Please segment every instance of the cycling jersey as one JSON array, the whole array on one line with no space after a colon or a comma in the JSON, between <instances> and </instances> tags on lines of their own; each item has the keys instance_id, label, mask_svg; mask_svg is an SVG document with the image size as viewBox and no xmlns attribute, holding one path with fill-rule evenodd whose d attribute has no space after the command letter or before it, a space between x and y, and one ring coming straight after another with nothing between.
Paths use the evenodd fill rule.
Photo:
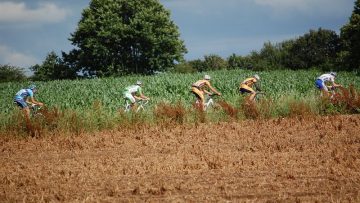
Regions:
<instances>
[{"instance_id":1,"label":"cycling jersey","mask_svg":"<svg viewBox=\"0 0 360 203\"><path fill-rule=\"evenodd\" d=\"M239 89L242 94L247 93L255 93L255 92L252 87L257 81L257 79L253 77L252 77L245 79L240 85L240 89Z\"/></svg>"},{"instance_id":2,"label":"cycling jersey","mask_svg":"<svg viewBox=\"0 0 360 203\"><path fill-rule=\"evenodd\" d=\"M34 94L32 90L30 89L21 89L21 90L17 92L14 98L14 101L19 107L24 108L28 106L26 102L26 101L28 97L33 97Z\"/></svg>"},{"instance_id":3,"label":"cycling jersey","mask_svg":"<svg viewBox=\"0 0 360 203\"><path fill-rule=\"evenodd\" d=\"M317 79L322 80L324 82L328 81L333 82L334 82L335 78L333 75L329 74L324 74L317 78Z\"/></svg>"},{"instance_id":4,"label":"cycling jersey","mask_svg":"<svg viewBox=\"0 0 360 203\"><path fill-rule=\"evenodd\" d=\"M132 85L127 87L126 87L123 93L124 98L129 100L132 102L130 103L135 103L136 99L133 96L134 93L138 93L136 94L141 95L142 93L142 88L138 85Z\"/></svg>"},{"instance_id":5,"label":"cycling jersey","mask_svg":"<svg viewBox=\"0 0 360 203\"><path fill-rule=\"evenodd\" d=\"M26 98L30 96L31 97L33 97L34 94L32 90L30 89L21 89L21 90L17 92L14 98L15 101L24 100L28 99Z\"/></svg>"},{"instance_id":6,"label":"cycling jersey","mask_svg":"<svg viewBox=\"0 0 360 203\"><path fill-rule=\"evenodd\" d=\"M193 87L197 88L201 90L206 86L210 87L208 86L210 86L210 82L207 80L200 80L192 84L192 88Z\"/></svg>"},{"instance_id":7,"label":"cycling jersey","mask_svg":"<svg viewBox=\"0 0 360 203\"><path fill-rule=\"evenodd\" d=\"M257 81L257 79L253 77L252 77L245 79L241 84L241 86L239 87L244 88L242 87L246 88L249 87L251 88Z\"/></svg>"},{"instance_id":8,"label":"cycling jersey","mask_svg":"<svg viewBox=\"0 0 360 203\"><path fill-rule=\"evenodd\" d=\"M325 89L323 90L328 91L328 89L326 85L325 86L325 82L329 81L333 83L334 83L335 77L333 75L329 74L324 74L317 78L317 80L315 82L316 87L321 90L321 89Z\"/></svg>"},{"instance_id":9,"label":"cycling jersey","mask_svg":"<svg viewBox=\"0 0 360 203\"><path fill-rule=\"evenodd\" d=\"M127 93L133 94L134 93L142 94L142 88L138 85L132 85L127 87L126 87L124 92L123 92L124 94Z\"/></svg>"}]
</instances>

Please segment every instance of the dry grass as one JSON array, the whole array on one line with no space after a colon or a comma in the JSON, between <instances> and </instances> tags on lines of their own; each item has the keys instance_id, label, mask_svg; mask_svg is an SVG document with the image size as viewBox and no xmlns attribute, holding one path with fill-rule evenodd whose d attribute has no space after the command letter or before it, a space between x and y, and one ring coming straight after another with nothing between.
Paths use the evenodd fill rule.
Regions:
<instances>
[{"instance_id":1,"label":"dry grass","mask_svg":"<svg viewBox=\"0 0 360 203\"><path fill-rule=\"evenodd\" d=\"M179 103L172 105L164 103L161 103L157 105L154 111L155 118L159 121L157 122L166 123L174 123L183 124L185 121L186 114L186 110L184 106L180 103Z\"/></svg>"},{"instance_id":2,"label":"dry grass","mask_svg":"<svg viewBox=\"0 0 360 203\"><path fill-rule=\"evenodd\" d=\"M239 113L238 109L237 109L230 104L225 101L220 101L218 102L219 104L227 115L236 120L238 119L238 111Z\"/></svg>"},{"instance_id":3,"label":"dry grass","mask_svg":"<svg viewBox=\"0 0 360 203\"><path fill-rule=\"evenodd\" d=\"M80 133L76 136L64 136L60 134L41 137L15 137L7 135L0 135L0 202L217 202L360 202L360 133L360 115L345 116L280 118L267 120L248 120L233 122L191 125L173 125L169 128L142 126L135 129L127 128L93 134Z\"/></svg>"}]
</instances>

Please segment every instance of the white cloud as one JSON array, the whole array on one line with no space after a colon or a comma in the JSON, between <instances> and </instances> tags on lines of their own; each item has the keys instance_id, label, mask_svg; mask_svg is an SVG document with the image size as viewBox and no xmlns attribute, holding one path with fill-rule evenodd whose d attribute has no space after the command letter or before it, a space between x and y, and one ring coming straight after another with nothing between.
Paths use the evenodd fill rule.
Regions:
<instances>
[{"instance_id":1,"label":"white cloud","mask_svg":"<svg viewBox=\"0 0 360 203\"><path fill-rule=\"evenodd\" d=\"M33 22L37 23L50 22L59 22L65 19L70 12L66 9L60 8L56 5L52 3L43 3L39 4L37 8L33 9L26 7L24 2L17 3L15 2L7 1L5 2L0 2L0 22L13 23L26 23Z\"/></svg>"},{"instance_id":2,"label":"white cloud","mask_svg":"<svg viewBox=\"0 0 360 203\"><path fill-rule=\"evenodd\" d=\"M258 5L268 7L275 12L290 13L294 11L298 11L304 14L309 15L318 15L335 16L333 15L340 16L349 13L349 5L353 5L353 0L253 0Z\"/></svg>"},{"instance_id":3,"label":"white cloud","mask_svg":"<svg viewBox=\"0 0 360 203\"><path fill-rule=\"evenodd\" d=\"M215 11L216 12L222 12L222 11L227 9L228 8L235 8L240 6L246 2L250 1L248 0L227 0L223 1L217 0L161 0L161 1L165 7L173 9L177 9L181 10L198 15L213 15Z\"/></svg>"},{"instance_id":4,"label":"white cloud","mask_svg":"<svg viewBox=\"0 0 360 203\"><path fill-rule=\"evenodd\" d=\"M26 68L36 64L37 63L37 59L35 57L18 52L13 50L6 46L2 45L0 45L0 64L7 64L19 67Z\"/></svg>"}]
</instances>

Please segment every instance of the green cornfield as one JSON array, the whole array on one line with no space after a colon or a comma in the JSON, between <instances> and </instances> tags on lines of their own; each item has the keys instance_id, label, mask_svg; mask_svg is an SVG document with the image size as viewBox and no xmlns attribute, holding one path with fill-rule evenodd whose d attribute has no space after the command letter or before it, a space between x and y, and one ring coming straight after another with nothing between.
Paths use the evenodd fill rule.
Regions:
<instances>
[{"instance_id":1,"label":"green cornfield","mask_svg":"<svg viewBox=\"0 0 360 203\"><path fill-rule=\"evenodd\" d=\"M238 102L241 97L238 92L240 82L249 76L256 73L248 70L222 70L210 72L190 74L162 73L152 76L130 76L115 78L107 78L76 80L71 81L67 80L43 82L33 82L39 87L35 99L42 102L49 108L55 108L59 111L66 112L75 112L81 118L86 119L93 117L94 105L101 106L101 114L104 118L98 122L100 123L115 117L124 106L124 101L122 93L124 88L129 85L133 84L138 80L143 81L143 93L151 98L151 102L146 108L149 112L155 108L157 104L162 103L172 104L179 103L188 109L195 98L190 92L191 84L197 80L202 78L204 74L209 74L212 78L211 83L216 89L222 93L222 99L232 105L237 106ZM303 101L315 105L319 93L314 84L315 80L322 72L315 70L292 71L290 70L278 70L274 71L256 72L261 78L261 87L262 91L266 92L266 98L270 99L279 106L284 105L288 100ZM14 121L14 116L19 110L13 103L13 97L17 91L28 86L32 82L18 83L13 82L0 84L0 128L4 128ZM339 72L336 82L348 87L351 83L357 89L359 89L360 81L360 77L350 72Z\"/></svg>"}]
</instances>

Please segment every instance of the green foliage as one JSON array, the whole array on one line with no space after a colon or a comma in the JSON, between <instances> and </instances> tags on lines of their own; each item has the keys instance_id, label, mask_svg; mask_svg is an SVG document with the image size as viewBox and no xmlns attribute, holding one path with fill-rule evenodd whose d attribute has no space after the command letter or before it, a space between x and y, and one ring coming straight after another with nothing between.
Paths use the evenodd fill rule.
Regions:
<instances>
[{"instance_id":1,"label":"green foliage","mask_svg":"<svg viewBox=\"0 0 360 203\"><path fill-rule=\"evenodd\" d=\"M30 68L34 72L34 76L32 76L33 81L34 80L38 80L43 81L61 79L72 79L76 78L76 70L71 69L70 67L63 64L62 60L58 57L54 51L53 51L48 54L46 58L43 62L42 65L35 65Z\"/></svg>"},{"instance_id":2,"label":"green foliage","mask_svg":"<svg viewBox=\"0 0 360 203\"><path fill-rule=\"evenodd\" d=\"M173 68L172 72L181 73L193 73L197 71L190 63L186 62L182 62L180 63L175 65L174 70Z\"/></svg>"},{"instance_id":3,"label":"green foliage","mask_svg":"<svg viewBox=\"0 0 360 203\"><path fill-rule=\"evenodd\" d=\"M181 123L190 120L203 122L208 121L217 121L231 117L235 119L250 117L243 111L237 112L244 100L243 96L238 93L239 84L246 78L254 74L252 70L237 69L231 70L206 71L212 77L211 84L222 93L221 100L225 100L228 112L224 111L224 106L204 114L187 113L195 99L194 95L190 93L191 84L197 80L203 78L203 73L184 74L176 73L164 73L151 76L128 76L116 78L107 78L80 80L59 80L44 82L36 82L38 89L35 99L45 103L48 109L46 116L45 128L54 131L63 129L78 133L114 128L124 125L132 125L139 122L155 122L154 114L156 107L163 104L169 107L173 107L162 113L175 119ZM249 113L256 113L254 118L268 118L282 116L313 114L329 114L335 111L340 113L359 112L360 101L352 89L339 101L341 105L323 105L319 98L320 92L315 88L314 81L322 73L316 70L303 70L299 71L283 70L263 71L255 72L261 76L262 90L267 94L259 101L259 106L254 106L254 111L250 109ZM24 125L21 119L21 113L13 103L14 94L20 89L28 86L28 82L15 83L0 83L0 131L6 128L17 129ZM125 105L122 93L124 88L129 85L134 84L138 79L144 82L143 92L152 99L142 115L130 115L122 113ZM356 89L359 89L360 77L348 72L338 72L337 82L346 86L354 84ZM357 107L354 112L353 105ZM346 110L351 107L352 111Z\"/></svg>"},{"instance_id":4,"label":"green foliage","mask_svg":"<svg viewBox=\"0 0 360 203\"><path fill-rule=\"evenodd\" d=\"M224 69L227 67L227 62L219 56L214 54L210 54L212 55L205 55L204 58L204 65L205 69L201 71L219 70Z\"/></svg>"},{"instance_id":5,"label":"green foliage","mask_svg":"<svg viewBox=\"0 0 360 203\"><path fill-rule=\"evenodd\" d=\"M175 73L163 73L152 76L129 76L117 78L109 78L78 80L60 80L45 82L36 82L38 89L35 98L49 106L55 106L61 109L66 109L85 110L91 108L95 102L101 103L103 109L110 112L116 112L119 108L123 108L124 102L122 93L124 88L129 85L133 84L138 80L143 81L144 87L143 86L144 94L151 97L150 107L162 101L167 102L175 102L180 101L189 106L194 99L193 95L189 92L192 83L199 79L203 78L204 73L183 74ZM261 78L262 91L266 91L266 95L276 100L282 96L290 94L297 98L305 97L317 90L314 84L315 79L322 73L316 70L300 71L277 70L273 71L264 71L256 72ZM206 71L212 77L211 84L223 94L223 98L230 103L235 104L239 97L238 88L240 83L246 78L256 73L250 70L235 69L237 70ZM15 93L20 89L28 86L28 82L20 83L4 83L0 85L0 111L5 112L10 112L13 106L12 99ZM353 83L357 89L360 82L360 77L347 72L339 72L337 82L346 86Z\"/></svg>"},{"instance_id":6,"label":"green foliage","mask_svg":"<svg viewBox=\"0 0 360 203\"><path fill-rule=\"evenodd\" d=\"M251 64L253 63L251 57L247 56L238 56L235 54L231 54L227 59L228 69L252 69L253 65Z\"/></svg>"},{"instance_id":7,"label":"green foliage","mask_svg":"<svg viewBox=\"0 0 360 203\"><path fill-rule=\"evenodd\" d=\"M312 67L318 67L324 64L328 65L333 63L340 48L340 40L337 34L333 31L323 29L319 28L316 32L314 29L297 39L292 45L289 49L288 57L289 57L286 61L285 67L296 69L304 69Z\"/></svg>"},{"instance_id":8,"label":"green foliage","mask_svg":"<svg viewBox=\"0 0 360 203\"><path fill-rule=\"evenodd\" d=\"M234 54L228 58L228 65L230 69L236 67L245 67L255 71L266 70L287 69L289 68L294 70L311 68L316 67L322 70L331 70L338 69L334 66L337 62L341 46L340 45L340 40L337 34L333 31L319 28L317 31L312 30L297 39L287 40L280 43L273 44L269 42L264 43L263 48L259 51L252 51L248 56L244 57L237 56Z\"/></svg>"},{"instance_id":9,"label":"green foliage","mask_svg":"<svg viewBox=\"0 0 360 203\"><path fill-rule=\"evenodd\" d=\"M187 69L191 70L192 69L193 69L199 72L209 71L226 69L228 66L228 64L226 60L219 56L214 54L210 54L212 55L205 55L203 60L199 59L193 60L186 62Z\"/></svg>"},{"instance_id":10,"label":"green foliage","mask_svg":"<svg viewBox=\"0 0 360 203\"><path fill-rule=\"evenodd\" d=\"M23 69L18 67L7 65L0 65L0 82L6 82L17 81L21 81L26 80L26 75L25 77L24 71Z\"/></svg>"},{"instance_id":11,"label":"green foliage","mask_svg":"<svg viewBox=\"0 0 360 203\"><path fill-rule=\"evenodd\" d=\"M360 0L356 0L353 12L348 23L341 28L341 32L340 36L343 43L343 52L339 55L341 64L346 70L355 70L359 71L360 69Z\"/></svg>"},{"instance_id":12,"label":"green foliage","mask_svg":"<svg viewBox=\"0 0 360 203\"><path fill-rule=\"evenodd\" d=\"M163 71L168 69L174 67L176 61L181 61L186 50L182 40L179 39L178 27L170 19L170 12L166 10L157 0L92 0L89 7L84 10L77 29L71 36L72 44L78 47L78 49L74 49L68 54L64 54L64 61L72 66L76 67L85 74L91 76L109 76L129 74L134 73L151 74L157 71Z\"/></svg>"},{"instance_id":13,"label":"green foliage","mask_svg":"<svg viewBox=\"0 0 360 203\"><path fill-rule=\"evenodd\" d=\"M259 57L261 60L263 64L262 65L260 61L261 66L258 68L255 69L259 70L268 70L279 69L279 65L280 67L282 63L282 53L281 44L276 44L274 45L269 42L265 42L267 43L264 43L263 47L260 51Z\"/></svg>"}]
</instances>

